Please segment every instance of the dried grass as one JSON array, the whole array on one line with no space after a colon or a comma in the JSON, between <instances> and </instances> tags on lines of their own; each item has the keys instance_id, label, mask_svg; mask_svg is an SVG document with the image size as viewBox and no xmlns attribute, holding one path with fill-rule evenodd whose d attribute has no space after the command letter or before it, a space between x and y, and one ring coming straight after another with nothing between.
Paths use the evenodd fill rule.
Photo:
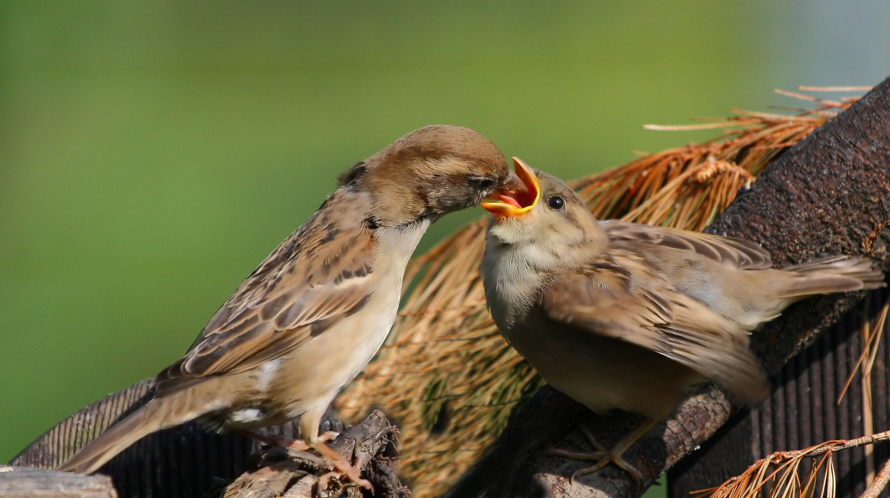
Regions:
<instances>
[{"instance_id":1,"label":"dried grass","mask_svg":"<svg viewBox=\"0 0 890 498\"><path fill-rule=\"evenodd\" d=\"M851 440L832 440L801 450L776 452L756 462L740 475L732 478L717 487L696 492L696 498L784 498L835 498L837 478L833 456L834 452L862 446L871 447L875 442L890 440L890 431ZM890 474L890 462L882 469L879 479L873 479L862 498L877 496L886 484Z\"/></svg>"},{"instance_id":2,"label":"dried grass","mask_svg":"<svg viewBox=\"0 0 890 498\"><path fill-rule=\"evenodd\" d=\"M380 407L400 425L402 460L399 473L411 483L415 496L439 495L476 460L502 430L521 400L542 385L542 379L503 341L488 313L478 269L484 247L485 219L471 224L412 262L405 282L410 282L402 310L386 344L361 376L339 398L335 405L345 419L357 419L373 406ZM793 115L733 111L733 116L688 127L647 127L654 129L721 129L724 134L713 141L681 147L642 157L617 169L572 182L598 219L615 218L700 231L735 198L738 189L750 185L772 160L852 102L821 101L807 96L807 100L815 103L815 110L802 110ZM546 163L532 166L548 169Z\"/></svg>"}]
</instances>

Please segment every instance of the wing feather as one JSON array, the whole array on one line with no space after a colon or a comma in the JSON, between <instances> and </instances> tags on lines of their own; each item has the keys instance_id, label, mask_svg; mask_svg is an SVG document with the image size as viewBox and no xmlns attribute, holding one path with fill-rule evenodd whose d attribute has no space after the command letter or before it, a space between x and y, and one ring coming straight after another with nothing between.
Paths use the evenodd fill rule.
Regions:
<instances>
[{"instance_id":1,"label":"wing feather","mask_svg":"<svg viewBox=\"0 0 890 498\"><path fill-rule=\"evenodd\" d=\"M772 266L770 254L759 245L747 240L676 229L611 220L600 222L600 226L605 230L611 241L619 245L623 242L646 242L676 249L688 250L722 263L742 269L766 269Z\"/></svg>"},{"instance_id":2,"label":"wing feather","mask_svg":"<svg viewBox=\"0 0 890 498\"><path fill-rule=\"evenodd\" d=\"M245 371L288 352L327 330L341 319L358 311L365 305L371 292L371 264L369 258L373 257L374 240L372 232L361 217L363 196L341 188L326 203L336 202L344 207L336 218L323 207L298 230L290 236L258 266L211 319L185 355L178 361L160 373L155 380L155 388L158 395L182 389L208 376Z\"/></svg>"},{"instance_id":3,"label":"wing feather","mask_svg":"<svg viewBox=\"0 0 890 498\"><path fill-rule=\"evenodd\" d=\"M765 379L758 362L749 349L747 332L709 309L705 305L674 290L668 282L629 255L623 261L633 262L631 271L624 275L602 270L602 265L589 265L581 271L556 276L549 282L541 296L540 305L547 318L596 334L622 340L651 350L689 367L718 382L746 400L760 400L765 393Z\"/></svg>"}]
</instances>

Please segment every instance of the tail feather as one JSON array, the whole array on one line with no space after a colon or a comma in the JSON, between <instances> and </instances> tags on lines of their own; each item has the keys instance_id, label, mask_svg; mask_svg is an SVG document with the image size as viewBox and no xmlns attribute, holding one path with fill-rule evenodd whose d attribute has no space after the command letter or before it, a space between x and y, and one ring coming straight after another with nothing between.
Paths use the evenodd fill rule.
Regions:
<instances>
[{"instance_id":1,"label":"tail feather","mask_svg":"<svg viewBox=\"0 0 890 498\"><path fill-rule=\"evenodd\" d=\"M793 272L795 277L786 288L782 290L781 297L802 297L810 295L875 289L887 286L884 275L874 269L870 260L860 257L834 256L785 267L781 270Z\"/></svg>"},{"instance_id":2,"label":"tail feather","mask_svg":"<svg viewBox=\"0 0 890 498\"><path fill-rule=\"evenodd\" d=\"M73 456L59 466L56 470L87 474L91 474L128 447L145 436L161 429L176 424L170 424L162 417L157 416L160 403L154 400L114 425L95 440L80 450Z\"/></svg>"}]
</instances>

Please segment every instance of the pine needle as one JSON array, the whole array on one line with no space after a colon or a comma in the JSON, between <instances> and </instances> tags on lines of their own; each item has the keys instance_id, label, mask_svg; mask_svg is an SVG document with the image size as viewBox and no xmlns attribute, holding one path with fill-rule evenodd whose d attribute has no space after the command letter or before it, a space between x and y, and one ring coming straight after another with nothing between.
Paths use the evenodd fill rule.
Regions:
<instances>
[{"instance_id":1,"label":"pine needle","mask_svg":"<svg viewBox=\"0 0 890 498\"><path fill-rule=\"evenodd\" d=\"M740 475L732 478L717 487L693 492L696 498L756 498L766 489L766 498L836 498L837 478L833 456L835 452L863 446L870 447L876 442L890 440L890 431L885 432L852 440L832 440L801 450L777 452L757 461ZM888 462L871 484L863 497L877 496L890 479L890 462ZM820 492L816 496L817 486Z\"/></svg>"}]
</instances>

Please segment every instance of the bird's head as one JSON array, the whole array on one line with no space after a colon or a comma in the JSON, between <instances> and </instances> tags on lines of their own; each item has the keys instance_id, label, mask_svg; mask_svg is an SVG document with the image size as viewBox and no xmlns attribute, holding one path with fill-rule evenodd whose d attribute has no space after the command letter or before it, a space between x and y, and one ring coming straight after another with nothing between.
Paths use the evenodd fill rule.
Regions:
<instances>
[{"instance_id":1,"label":"bird's head","mask_svg":"<svg viewBox=\"0 0 890 498\"><path fill-rule=\"evenodd\" d=\"M528 263L543 269L554 269L561 266L571 266L576 258L583 259L590 251L602 247L606 240L604 233L580 196L563 181L553 176L531 168L520 159L513 157L517 176L523 181L524 189L496 189L481 206L494 215L489 231L490 242L527 249L526 253L535 260Z\"/></svg>"},{"instance_id":2,"label":"bird's head","mask_svg":"<svg viewBox=\"0 0 890 498\"><path fill-rule=\"evenodd\" d=\"M477 205L499 187L511 193L523 184L510 169L504 156L492 142L482 135L468 128L444 125L432 125L414 131L396 141L380 152L355 166L340 177L340 183L369 192L374 199L376 221L382 226L398 226L428 218L432 220L450 212Z\"/></svg>"}]
</instances>

